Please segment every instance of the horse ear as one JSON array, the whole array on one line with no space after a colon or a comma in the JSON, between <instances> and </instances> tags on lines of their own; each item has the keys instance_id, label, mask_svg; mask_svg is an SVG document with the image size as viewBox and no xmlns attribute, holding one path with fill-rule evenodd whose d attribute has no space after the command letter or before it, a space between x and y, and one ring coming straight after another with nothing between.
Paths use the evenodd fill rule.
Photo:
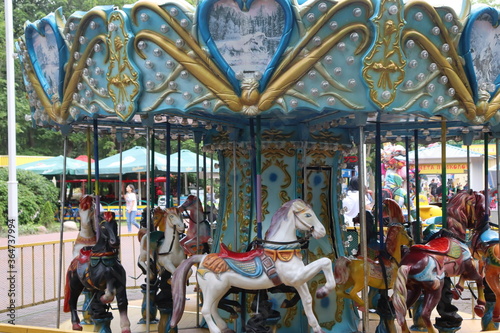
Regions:
<instances>
[{"instance_id":1,"label":"horse ear","mask_svg":"<svg viewBox=\"0 0 500 333\"><path fill-rule=\"evenodd\" d=\"M296 199L293 204L294 208L294 212L298 212L302 210L303 210L309 206L305 203L306 202L300 199Z\"/></svg>"}]
</instances>

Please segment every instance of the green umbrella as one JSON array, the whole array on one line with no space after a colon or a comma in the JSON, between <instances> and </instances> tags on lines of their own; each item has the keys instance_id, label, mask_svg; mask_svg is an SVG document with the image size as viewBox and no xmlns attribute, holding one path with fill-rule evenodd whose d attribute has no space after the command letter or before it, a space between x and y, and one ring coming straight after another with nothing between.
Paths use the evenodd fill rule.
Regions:
<instances>
[{"instance_id":1,"label":"green umbrella","mask_svg":"<svg viewBox=\"0 0 500 333\"><path fill-rule=\"evenodd\" d=\"M147 152L146 148L137 146L122 152L121 156L122 164L122 173L133 173L146 172ZM120 153L112 156L99 160L99 175L120 174ZM155 169L161 171L166 171L166 155L155 152ZM87 174L87 164L86 166L76 171L82 175Z\"/></svg>"},{"instance_id":2,"label":"green umbrella","mask_svg":"<svg viewBox=\"0 0 500 333\"><path fill-rule=\"evenodd\" d=\"M190 172L197 172L196 167L196 161L198 157L199 172L203 171L203 156L182 148L180 160L181 170L179 170L183 173ZM178 168L178 152L170 155L170 172L177 172ZM211 172L211 165L215 166L213 172L219 172L218 165L218 161L207 158L206 160L207 172Z\"/></svg>"},{"instance_id":3,"label":"green umbrella","mask_svg":"<svg viewBox=\"0 0 500 333\"><path fill-rule=\"evenodd\" d=\"M64 156L61 155L59 156L43 160L32 162L20 165L15 168L19 169L28 170L34 172L38 174L49 176L62 175L64 171L63 169L64 163ZM88 167L86 162L85 162L70 158L66 158L66 175L75 175L77 170Z\"/></svg>"}]
</instances>

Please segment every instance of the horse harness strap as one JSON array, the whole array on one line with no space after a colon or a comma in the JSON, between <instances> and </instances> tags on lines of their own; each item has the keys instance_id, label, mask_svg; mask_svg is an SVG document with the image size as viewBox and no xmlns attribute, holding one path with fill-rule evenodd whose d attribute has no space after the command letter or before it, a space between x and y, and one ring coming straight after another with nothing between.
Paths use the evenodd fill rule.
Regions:
<instances>
[{"instance_id":1,"label":"horse harness strap","mask_svg":"<svg viewBox=\"0 0 500 333\"><path fill-rule=\"evenodd\" d=\"M276 270L275 263L275 261L264 252L263 252L260 257L261 261L264 271L268 277L273 283L276 286L282 284L282 282Z\"/></svg>"},{"instance_id":2,"label":"horse harness strap","mask_svg":"<svg viewBox=\"0 0 500 333\"><path fill-rule=\"evenodd\" d=\"M90 264L93 268L94 267L101 263L106 266L109 267L113 266L118 260L118 257L116 252L112 251L111 252L95 253L91 253L90 256Z\"/></svg>"},{"instance_id":3,"label":"horse harness strap","mask_svg":"<svg viewBox=\"0 0 500 333\"><path fill-rule=\"evenodd\" d=\"M172 238L170 246L168 251L167 252L163 252L157 254L159 255L167 255L171 253L173 248L175 238L175 234L176 232L175 230L172 234Z\"/></svg>"},{"instance_id":4,"label":"horse harness strap","mask_svg":"<svg viewBox=\"0 0 500 333\"><path fill-rule=\"evenodd\" d=\"M264 270L266 274L275 286L282 284L282 282L276 270L275 263L278 260L285 262L291 261L293 257L296 256L300 259L302 259L302 254L300 249L275 250L273 249L264 249L263 253L260 257Z\"/></svg>"}]
</instances>

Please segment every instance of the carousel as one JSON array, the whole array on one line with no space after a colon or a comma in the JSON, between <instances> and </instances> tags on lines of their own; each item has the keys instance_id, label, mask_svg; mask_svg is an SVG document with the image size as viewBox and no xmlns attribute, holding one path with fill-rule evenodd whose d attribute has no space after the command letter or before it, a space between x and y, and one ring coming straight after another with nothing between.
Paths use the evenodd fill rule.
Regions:
<instances>
[{"instance_id":1,"label":"carousel","mask_svg":"<svg viewBox=\"0 0 500 333\"><path fill-rule=\"evenodd\" d=\"M425 245L417 202L416 216L403 214L393 200L382 198L383 164L374 162L374 210L359 215L359 249L352 250L353 239L344 220L343 189L345 164L354 164L360 184L367 184L367 149L374 151L375 161L381 161L384 142L400 143L405 149L431 143L455 140L469 146L473 140L484 140L485 146L500 133L500 116L498 24L499 12L491 7L472 7L467 0L454 7L436 7L424 1L380 0L309 1L279 0L202 0L196 6L180 1L142 1L122 7L98 6L87 12L64 13L60 9L32 23L28 22L16 45L31 108L33 125L61 130L66 140L70 131L87 131L94 139L95 172L99 178L98 136L111 135L120 143L132 135L144 135L151 155L158 140L167 142L166 156L171 156L170 141L194 138L198 152L219 160L221 188L218 219L213 232L202 225L203 210L193 209L189 218L197 232L182 240L182 209L197 202L196 196L178 207L168 207L161 212L149 204L139 263L145 274L144 325L150 324L156 289L169 289L161 306L162 332L175 331L184 310L186 278L194 271L200 296L200 327L206 327L212 332L368 332L368 286L380 290L378 332L395 332L395 320L407 332L405 312L411 305L424 330L456 332L461 324L450 319L434 324L429 319L451 277L476 281L480 292L475 312L488 318L493 327L500 319L500 307L488 307L482 289L483 273L492 290L498 290L497 232L488 227L488 182L442 203L442 231ZM82 329L75 305L81 290L90 290L94 322L103 333L110 329L105 305L117 297L122 333L131 332L122 277L125 273L114 256L120 247L113 215L99 213L99 204L93 206L88 221L94 225L95 241L78 252L67 272L65 311L71 311L73 330ZM415 188L419 189L418 152L415 148ZM489 263L485 270L476 270L471 253L481 262ZM359 186L360 207L365 207L365 186ZM465 241L473 232L477 239L474 251ZM417 242L407 254L399 249ZM408 167L402 178L412 179ZM94 203L100 191L96 185Z\"/></svg>"}]
</instances>

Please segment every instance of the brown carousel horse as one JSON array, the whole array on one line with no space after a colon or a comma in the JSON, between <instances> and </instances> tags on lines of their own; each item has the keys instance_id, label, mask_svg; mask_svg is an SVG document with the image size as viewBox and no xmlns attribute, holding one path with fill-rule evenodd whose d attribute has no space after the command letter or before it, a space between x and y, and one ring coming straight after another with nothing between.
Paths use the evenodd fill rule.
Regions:
<instances>
[{"instance_id":1,"label":"brown carousel horse","mask_svg":"<svg viewBox=\"0 0 500 333\"><path fill-rule=\"evenodd\" d=\"M64 308L64 312L71 312L72 330L82 330L76 307L79 295L85 288L95 295L93 295L89 312L92 312L92 318L95 320L109 318L111 314L106 310L116 295L120 318L120 324L122 333L130 333L130 322L127 314L128 302L126 292L126 273L118 258L118 251L120 244L120 238L118 237L116 220L114 212L103 212L104 219L99 224L100 235L96 244L92 247L84 247L78 256L72 260L67 272L66 277Z\"/></svg>"},{"instance_id":2,"label":"brown carousel horse","mask_svg":"<svg viewBox=\"0 0 500 333\"><path fill-rule=\"evenodd\" d=\"M399 263L402 257L401 247L411 245L413 241L406 231L403 224L404 220L402 210L395 200L391 199L385 199L383 205L384 216L389 219L385 250L381 252L377 251L377 258L368 258L368 286L380 289L390 289L393 287ZM336 292L338 296L350 298L355 301L360 308L364 308L364 301L356 294L364 288L364 278L365 274L364 265L364 261L362 257L352 258L341 256L335 262L335 277L337 285ZM349 292L347 290L352 287Z\"/></svg>"},{"instance_id":3,"label":"brown carousel horse","mask_svg":"<svg viewBox=\"0 0 500 333\"><path fill-rule=\"evenodd\" d=\"M476 216L476 210L481 210L481 202L476 200L477 194L471 191L459 193L448 202L447 214L448 230L443 229L433 236L440 236L432 239L425 245L420 244L412 246L409 253L405 255L401 262L394 288L393 301L397 319L402 328L404 333L409 332L405 317L407 308L413 305L422 293L424 293L423 308L421 316L429 333L435 333L436 331L431 322L430 315L440 300L444 283L444 276L451 277L460 276L460 281L466 280L474 280L477 284L479 297L474 310L479 317L484 316L485 302L482 277L475 267L471 253L464 241L466 229L473 227ZM456 287L463 290L459 282Z\"/></svg>"},{"instance_id":4,"label":"brown carousel horse","mask_svg":"<svg viewBox=\"0 0 500 333\"><path fill-rule=\"evenodd\" d=\"M475 258L479 260L480 266L480 270L483 274L487 283L495 295L496 299L500 301L500 243L498 230L492 230L491 228L492 224L484 210L477 212L477 221L471 241L471 247ZM492 318L491 318L493 322L500 322L500 302L496 301L494 306ZM482 200L484 205L485 199L483 195L477 192L478 200Z\"/></svg>"}]
</instances>

